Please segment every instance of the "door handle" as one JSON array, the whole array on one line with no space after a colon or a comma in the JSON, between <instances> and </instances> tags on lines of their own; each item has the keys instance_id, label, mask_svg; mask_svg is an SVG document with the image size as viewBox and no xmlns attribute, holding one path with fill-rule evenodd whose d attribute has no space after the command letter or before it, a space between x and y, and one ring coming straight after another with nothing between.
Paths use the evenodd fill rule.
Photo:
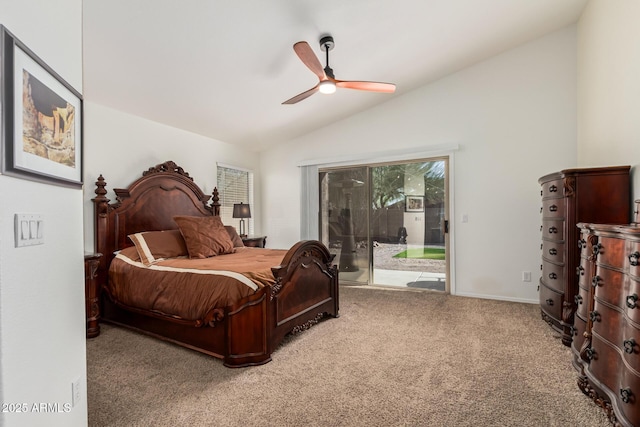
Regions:
<instances>
[{"instance_id":1,"label":"door handle","mask_svg":"<svg viewBox=\"0 0 640 427\"><path fill-rule=\"evenodd\" d=\"M442 228L443 232L443 234L445 234L449 233L449 221L447 220L443 220Z\"/></svg>"}]
</instances>

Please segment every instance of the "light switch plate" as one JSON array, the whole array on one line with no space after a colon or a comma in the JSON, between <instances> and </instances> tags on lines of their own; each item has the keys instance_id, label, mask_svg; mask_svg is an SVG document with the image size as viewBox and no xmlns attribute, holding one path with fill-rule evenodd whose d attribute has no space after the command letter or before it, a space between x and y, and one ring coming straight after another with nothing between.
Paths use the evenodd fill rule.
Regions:
<instances>
[{"instance_id":1,"label":"light switch plate","mask_svg":"<svg viewBox=\"0 0 640 427\"><path fill-rule=\"evenodd\" d=\"M27 246L40 245L44 243L44 221L41 214L21 213L16 213L14 217L15 239L15 247L22 247Z\"/></svg>"}]
</instances>

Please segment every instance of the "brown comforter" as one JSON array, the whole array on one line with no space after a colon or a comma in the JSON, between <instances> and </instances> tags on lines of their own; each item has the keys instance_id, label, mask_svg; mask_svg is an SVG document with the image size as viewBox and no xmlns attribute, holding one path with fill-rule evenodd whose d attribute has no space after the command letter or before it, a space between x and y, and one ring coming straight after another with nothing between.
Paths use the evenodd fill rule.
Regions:
<instances>
[{"instance_id":1,"label":"brown comforter","mask_svg":"<svg viewBox=\"0 0 640 427\"><path fill-rule=\"evenodd\" d=\"M236 253L222 255L204 259L173 258L160 261L148 267L139 262L135 248L131 247L121 251L112 262L109 271L109 290L113 298L123 305L187 320L201 320L211 309L224 307L234 303L244 297L252 294L262 287L272 285L275 280L270 268L280 265L287 251L261 248L237 248Z\"/></svg>"}]
</instances>

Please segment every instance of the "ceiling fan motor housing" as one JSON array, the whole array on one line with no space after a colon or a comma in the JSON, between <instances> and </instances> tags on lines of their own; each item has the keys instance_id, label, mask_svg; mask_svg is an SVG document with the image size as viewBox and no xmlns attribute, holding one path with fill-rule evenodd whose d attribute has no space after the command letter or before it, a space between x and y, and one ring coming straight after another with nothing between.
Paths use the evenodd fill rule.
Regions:
<instances>
[{"instance_id":1,"label":"ceiling fan motor housing","mask_svg":"<svg viewBox=\"0 0 640 427\"><path fill-rule=\"evenodd\" d=\"M322 51L332 50L333 49L335 45L333 37L326 35L328 36L323 36L320 40L320 46Z\"/></svg>"}]
</instances>

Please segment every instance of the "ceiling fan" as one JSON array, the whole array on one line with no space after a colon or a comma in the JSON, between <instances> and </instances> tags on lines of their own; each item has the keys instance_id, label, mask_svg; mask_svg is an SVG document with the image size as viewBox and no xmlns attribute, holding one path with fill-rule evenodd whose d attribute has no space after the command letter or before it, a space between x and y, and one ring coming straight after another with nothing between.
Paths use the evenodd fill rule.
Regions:
<instances>
[{"instance_id":1,"label":"ceiling fan","mask_svg":"<svg viewBox=\"0 0 640 427\"><path fill-rule=\"evenodd\" d=\"M317 92L328 94L334 93L337 87L374 92L391 93L395 92L395 84L378 82L362 81L345 81L335 79L333 71L329 66L329 52L334 46L334 41L332 36L325 36L320 39L320 49L326 52L326 67L323 68L317 57L307 42L301 41L294 44L293 48L295 52L304 64L319 78L319 82L316 86L285 101L281 104L294 104L307 98Z\"/></svg>"}]
</instances>

